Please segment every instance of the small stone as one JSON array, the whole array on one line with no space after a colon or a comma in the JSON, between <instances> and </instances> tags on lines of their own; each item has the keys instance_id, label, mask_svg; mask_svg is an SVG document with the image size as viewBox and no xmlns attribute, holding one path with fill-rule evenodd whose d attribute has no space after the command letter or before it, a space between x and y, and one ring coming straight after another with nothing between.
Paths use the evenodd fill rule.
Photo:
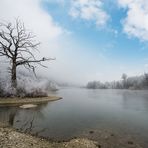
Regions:
<instances>
[{"instance_id":1,"label":"small stone","mask_svg":"<svg viewBox=\"0 0 148 148\"><path fill-rule=\"evenodd\" d=\"M97 147L100 148L101 148L101 145L100 144L96 144Z\"/></svg>"},{"instance_id":2,"label":"small stone","mask_svg":"<svg viewBox=\"0 0 148 148\"><path fill-rule=\"evenodd\" d=\"M95 132L93 131L89 131L90 134L93 134Z\"/></svg>"},{"instance_id":3,"label":"small stone","mask_svg":"<svg viewBox=\"0 0 148 148\"><path fill-rule=\"evenodd\" d=\"M108 138L108 136L105 136L104 139L107 140Z\"/></svg>"},{"instance_id":4,"label":"small stone","mask_svg":"<svg viewBox=\"0 0 148 148\"><path fill-rule=\"evenodd\" d=\"M132 141L128 141L128 144L132 145L134 143Z\"/></svg>"},{"instance_id":5,"label":"small stone","mask_svg":"<svg viewBox=\"0 0 148 148\"><path fill-rule=\"evenodd\" d=\"M76 139L78 137L74 136L73 139Z\"/></svg>"},{"instance_id":6,"label":"small stone","mask_svg":"<svg viewBox=\"0 0 148 148\"><path fill-rule=\"evenodd\" d=\"M34 108L38 106L34 104L25 104L19 107L25 109L31 108Z\"/></svg>"}]
</instances>

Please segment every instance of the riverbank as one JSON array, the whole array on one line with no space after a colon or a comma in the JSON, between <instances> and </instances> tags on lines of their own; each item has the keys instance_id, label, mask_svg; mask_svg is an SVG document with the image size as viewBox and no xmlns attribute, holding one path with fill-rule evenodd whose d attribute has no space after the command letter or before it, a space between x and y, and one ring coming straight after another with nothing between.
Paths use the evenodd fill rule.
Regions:
<instances>
[{"instance_id":1,"label":"riverbank","mask_svg":"<svg viewBox=\"0 0 148 148\"><path fill-rule=\"evenodd\" d=\"M145 148L145 147L138 144L138 141L130 141L130 139L128 135L126 137L122 137L118 135L111 134L107 131L103 132L98 131L99 133L99 137L98 135L96 140L96 133L97 135L96 131L91 131L90 130L89 135L90 136L86 135L85 136L72 139L66 142L50 141L52 140L49 141L46 139L19 132L12 128L4 124L0 123L0 148L44 148Z\"/></svg>"},{"instance_id":2,"label":"riverbank","mask_svg":"<svg viewBox=\"0 0 148 148\"><path fill-rule=\"evenodd\" d=\"M50 101L55 101L63 98L55 96L47 96L49 97L45 97L31 98L0 98L0 106L19 106L25 104L42 104L46 103Z\"/></svg>"},{"instance_id":3,"label":"riverbank","mask_svg":"<svg viewBox=\"0 0 148 148\"><path fill-rule=\"evenodd\" d=\"M82 138L80 139L73 139L68 142L63 142L57 143L59 142L50 142L44 139L36 137L26 134L18 132L13 129L9 127L2 127L2 125L1 124L0 131L0 148L98 148L97 144L98 143L87 139Z\"/></svg>"}]
</instances>

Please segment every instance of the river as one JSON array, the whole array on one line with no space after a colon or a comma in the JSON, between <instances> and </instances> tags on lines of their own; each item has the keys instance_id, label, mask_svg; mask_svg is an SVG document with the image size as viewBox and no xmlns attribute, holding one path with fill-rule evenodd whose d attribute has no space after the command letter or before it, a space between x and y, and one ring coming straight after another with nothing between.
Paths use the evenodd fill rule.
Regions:
<instances>
[{"instance_id":1,"label":"river","mask_svg":"<svg viewBox=\"0 0 148 148\"><path fill-rule=\"evenodd\" d=\"M45 105L40 106L36 108L28 109L22 109L14 107L0 107L0 121L7 121L15 128L22 131L27 132L41 136L51 139L55 139L60 140L67 139L75 137L82 135L90 131L94 131L108 129L119 134L124 135L130 135L142 141L148 147L148 91L146 90L98 90L94 90L82 88L61 88L59 91L50 93L53 95L61 96L63 99L57 101L51 102Z\"/></svg>"}]
</instances>

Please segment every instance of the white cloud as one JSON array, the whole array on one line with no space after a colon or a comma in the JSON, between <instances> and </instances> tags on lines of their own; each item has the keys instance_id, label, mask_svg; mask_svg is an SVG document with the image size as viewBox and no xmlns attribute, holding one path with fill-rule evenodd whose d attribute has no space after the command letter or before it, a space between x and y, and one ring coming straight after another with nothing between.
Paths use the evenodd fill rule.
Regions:
<instances>
[{"instance_id":1,"label":"white cloud","mask_svg":"<svg viewBox=\"0 0 148 148\"><path fill-rule=\"evenodd\" d=\"M127 15L126 17L123 21L124 32L126 33L130 36L136 37L140 39L142 41L148 41L148 0L118 0L119 6L127 9Z\"/></svg>"},{"instance_id":2,"label":"white cloud","mask_svg":"<svg viewBox=\"0 0 148 148\"><path fill-rule=\"evenodd\" d=\"M14 21L14 17L15 18L19 17L24 23L27 29L30 29L37 37L43 44L41 45L47 44L48 41L54 40L58 38L65 32L63 28L58 25L57 24L53 19L52 16L41 8L41 2L45 1L43 0L5 0L1 0L0 9L0 21L6 20L7 21Z\"/></svg>"},{"instance_id":3,"label":"white cloud","mask_svg":"<svg viewBox=\"0 0 148 148\"><path fill-rule=\"evenodd\" d=\"M102 4L101 0L71 0L71 8L69 14L74 18L80 18L84 20L90 21L94 21L97 26L102 26L106 25L107 20L109 19L109 15L104 11L102 7L103 7L103 2Z\"/></svg>"}]
</instances>

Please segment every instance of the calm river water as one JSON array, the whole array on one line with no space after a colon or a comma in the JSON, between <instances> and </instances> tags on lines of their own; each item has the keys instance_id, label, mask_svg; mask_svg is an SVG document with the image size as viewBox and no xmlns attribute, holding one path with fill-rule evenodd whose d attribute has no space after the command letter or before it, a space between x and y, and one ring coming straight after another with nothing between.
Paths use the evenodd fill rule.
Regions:
<instances>
[{"instance_id":1,"label":"calm river water","mask_svg":"<svg viewBox=\"0 0 148 148\"><path fill-rule=\"evenodd\" d=\"M58 101L53 102L49 102L48 104L32 109L23 109L12 107L9 108L3 107L0 108L0 121L6 121L10 123L13 127L22 131L28 132L35 133L41 136L56 139L66 139L80 135L85 132L90 130L111 129L122 134L129 134L137 137L143 140L147 143L148 137L148 91L146 90L91 90L80 88L63 88L56 92L51 94L63 97L63 99Z\"/></svg>"}]
</instances>

